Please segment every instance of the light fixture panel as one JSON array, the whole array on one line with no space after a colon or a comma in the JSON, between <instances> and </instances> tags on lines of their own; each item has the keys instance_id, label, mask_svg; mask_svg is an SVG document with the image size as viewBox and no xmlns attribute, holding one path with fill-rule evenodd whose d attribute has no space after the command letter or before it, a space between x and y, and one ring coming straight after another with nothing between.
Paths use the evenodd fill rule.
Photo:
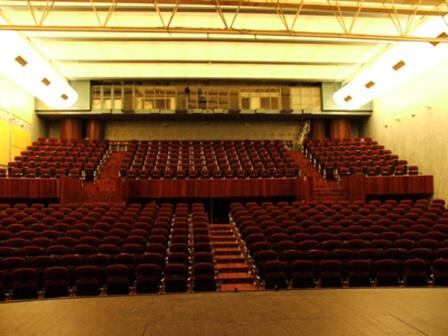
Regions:
<instances>
[{"instance_id":1,"label":"light fixture panel","mask_svg":"<svg viewBox=\"0 0 448 336\"><path fill-rule=\"evenodd\" d=\"M78 95L75 90L71 87L64 77L59 74L48 61L43 58L19 33L11 31L0 31L0 40L2 44L2 50L0 53L0 70L3 74L23 88L28 92L42 101L50 107L63 109L71 106L78 100Z\"/></svg>"},{"instance_id":2,"label":"light fixture panel","mask_svg":"<svg viewBox=\"0 0 448 336\"><path fill-rule=\"evenodd\" d=\"M442 61L448 59L448 42L441 43L415 42L399 42L379 57L372 63L357 74L354 78L335 93L333 98L337 105L343 108L351 110L358 108L390 90L407 81L426 70L438 64ZM415 36L433 36L436 38L448 38L448 27L445 23L443 18L440 17L427 22L414 32Z\"/></svg>"}]
</instances>

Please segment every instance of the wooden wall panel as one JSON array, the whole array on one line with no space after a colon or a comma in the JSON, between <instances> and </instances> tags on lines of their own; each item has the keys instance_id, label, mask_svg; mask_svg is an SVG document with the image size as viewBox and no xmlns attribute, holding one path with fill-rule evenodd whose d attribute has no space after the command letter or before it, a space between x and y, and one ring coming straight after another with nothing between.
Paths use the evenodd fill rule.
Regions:
<instances>
[{"instance_id":1,"label":"wooden wall panel","mask_svg":"<svg viewBox=\"0 0 448 336\"><path fill-rule=\"evenodd\" d=\"M311 176L302 176L297 179L296 186L296 200L299 201L311 201L313 198L313 177Z\"/></svg>"},{"instance_id":2,"label":"wooden wall panel","mask_svg":"<svg viewBox=\"0 0 448 336\"><path fill-rule=\"evenodd\" d=\"M345 118L340 118L336 119L331 119L330 122L330 138L332 139L336 139L343 140L341 139L351 138L351 123L349 119Z\"/></svg>"},{"instance_id":3,"label":"wooden wall panel","mask_svg":"<svg viewBox=\"0 0 448 336\"><path fill-rule=\"evenodd\" d=\"M383 195L406 194L433 194L433 176L425 175L419 176L390 176L366 177L366 195Z\"/></svg>"},{"instance_id":4,"label":"wooden wall panel","mask_svg":"<svg viewBox=\"0 0 448 336\"><path fill-rule=\"evenodd\" d=\"M9 198L16 199L20 198L27 199L46 199L59 197L59 193L58 180L54 178L49 179L29 178L0 178L0 198Z\"/></svg>"},{"instance_id":5,"label":"wooden wall panel","mask_svg":"<svg viewBox=\"0 0 448 336\"><path fill-rule=\"evenodd\" d=\"M313 119L311 123L311 138L314 140L322 140L326 138L326 126L325 119Z\"/></svg>"},{"instance_id":6,"label":"wooden wall panel","mask_svg":"<svg viewBox=\"0 0 448 336\"><path fill-rule=\"evenodd\" d=\"M192 197L205 198L203 197L218 198L241 197L264 197L287 196L296 196L298 192L297 189L298 179L294 178L285 178L279 179L266 178L262 179L223 179L163 180L127 180L127 187L123 189L128 191L129 198L171 198L180 197L185 198Z\"/></svg>"},{"instance_id":7,"label":"wooden wall panel","mask_svg":"<svg viewBox=\"0 0 448 336\"><path fill-rule=\"evenodd\" d=\"M348 199L352 201L357 200L364 200L369 196L375 196L404 195L432 195L434 191L434 187L433 176L429 175L419 175L415 176L405 175L403 176L350 176L342 178L342 187L344 192Z\"/></svg>"},{"instance_id":8,"label":"wooden wall panel","mask_svg":"<svg viewBox=\"0 0 448 336\"><path fill-rule=\"evenodd\" d=\"M81 121L80 119L72 118L63 118L60 123L60 136L61 140L78 140L82 139L82 128Z\"/></svg>"},{"instance_id":9,"label":"wooden wall panel","mask_svg":"<svg viewBox=\"0 0 448 336\"><path fill-rule=\"evenodd\" d=\"M86 125L86 137L90 139L91 140L101 140L103 139L102 134L103 134L102 129L102 121L100 120L92 119L88 119Z\"/></svg>"}]
</instances>

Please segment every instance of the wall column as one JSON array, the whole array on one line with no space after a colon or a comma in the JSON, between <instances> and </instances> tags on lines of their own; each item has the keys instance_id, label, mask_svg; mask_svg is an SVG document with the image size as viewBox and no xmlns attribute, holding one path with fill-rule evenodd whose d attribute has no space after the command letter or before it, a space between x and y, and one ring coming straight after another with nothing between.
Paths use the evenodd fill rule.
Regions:
<instances>
[{"instance_id":1,"label":"wall column","mask_svg":"<svg viewBox=\"0 0 448 336\"><path fill-rule=\"evenodd\" d=\"M60 136L61 140L71 141L72 140L81 140L82 138L82 129L81 120L79 119L67 117L68 118L65 118L61 119L60 126Z\"/></svg>"},{"instance_id":2,"label":"wall column","mask_svg":"<svg viewBox=\"0 0 448 336\"><path fill-rule=\"evenodd\" d=\"M86 137L90 140L95 140L99 141L103 139L102 136L102 123L100 120L94 119L88 119L86 125Z\"/></svg>"},{"instance_id":3,"label":"wall column","mask_svg":"<svg viewBox=\"0 0 448 336\"><path fill-rule=\"evenodd\" d=\"M314 140L322 140L326 138L325 121L325 119L313 119L311 125L311 139Z\"/></svg>"},{"instance_id":4,"label":"wall column","mask_svg":"<svg viewBox=\"0 0 448 336\"><path fill-rule=\"evenodd\" d=\"M349 119L347 118L338 118L336 119L331 119L330 122L330 138L332 139L336 139L340 140L345 139L350 139L351 137L351 124Z\"/></svg>"}]
</instances>

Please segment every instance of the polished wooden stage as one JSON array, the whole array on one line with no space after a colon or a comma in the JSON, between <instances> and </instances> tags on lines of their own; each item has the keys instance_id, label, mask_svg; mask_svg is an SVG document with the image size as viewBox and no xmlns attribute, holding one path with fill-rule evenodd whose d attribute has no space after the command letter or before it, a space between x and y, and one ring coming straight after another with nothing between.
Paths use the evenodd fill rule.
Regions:
<instances>
[{"instance_id":1,"label":"polished wooden stage","mask_svg":"<svg viewBox=\"0 0 448 336\"><path fill-rule=\"evenodd\" d=\"M448 289L423 288L416 289L400 288L398 289L359 289L270 291L227 293L187 294L66 299L8 303L0 304L0 335L66 336L77 335L127 335L180 335L185 336L211 335L215 336L222 335L333 335L400 335L404 336L421 335L448 335Z\"/></svg>"}]
</instances>

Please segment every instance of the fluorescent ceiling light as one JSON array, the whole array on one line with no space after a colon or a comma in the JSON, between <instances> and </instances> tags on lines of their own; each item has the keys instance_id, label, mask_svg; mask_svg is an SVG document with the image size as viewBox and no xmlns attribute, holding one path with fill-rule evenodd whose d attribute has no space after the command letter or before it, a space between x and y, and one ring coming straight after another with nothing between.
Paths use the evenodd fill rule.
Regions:
<instances>
[{"instance_id":1,"label":"fluorescent ceiling light","mask_svg":"<svg viewBox=\"0 0 448 336\"><path fill-rule=\"evenodd\" d=\"M67 108L73 105L78 99L78 95L75 91L62 76L58 74L52 66L40 55L36 52L26 40L16 32L8 31L0 31L0 40L2 44L2 50L0 53L0 72L1 72L31 94L39 99L49 106L55 108Z\"/></svg>"},{"instance_id":2,"label":"fluorescent ceiling light","mask_svg":"<svg viewBox=\"0 0 448 336\"><path fill-rule=\"evenodd\" d=\"M387 51L371 64L354 77L352 80L340 89L332 96L338 106L351 110L356 109L383 94L448 58L448 43L431 43L401 42ZM421 36L448 37L448 27L443 18L441 17L430 21L419 28L415 33Z\"/></svg>"}]
</instances>

